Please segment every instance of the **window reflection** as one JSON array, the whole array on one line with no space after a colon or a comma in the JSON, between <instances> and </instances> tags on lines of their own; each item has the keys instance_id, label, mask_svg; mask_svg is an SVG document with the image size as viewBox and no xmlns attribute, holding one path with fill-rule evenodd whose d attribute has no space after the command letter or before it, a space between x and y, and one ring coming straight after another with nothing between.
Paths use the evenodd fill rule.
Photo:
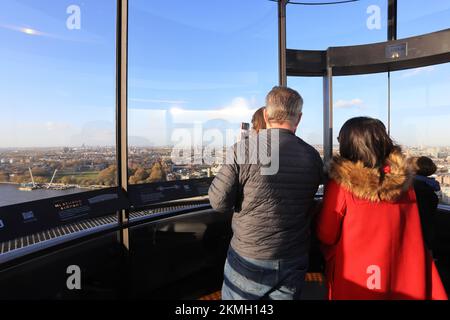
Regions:
<instances>
[{"instance_id":1,"label":"window reflection","mask_svg":"<svg viewBox=\"0 0 450 320\"><path fill-rule=\"evenodd\" d=\"M323 157L323 79L320 77L288 77L288 86L298 91L302 95L304 102L302 113L303 113L301 121L297 130L297 135L305 141L315 147Z\"/></svg>"},{"instance_id":2,"label":"window reflection","mask_svg":"<svg viewBox=\"0 0 450 320\"><path fill-rule=\"evenodd\" d=\"M287 41L287 47L293 49L318 49L323 50L333 46L344 46L386 41L387 35L387 0L375 0L371 1L360 1L341 4L320 6L312 5L300 5L288 4L286 13Z\"/></svg>"},{"instance_id":3,"label":"window reflection","mask_svg":"<svg viewBox=\"0 0 450 320\"><path fill-rule=\"evenodd\" d=\"M218 154L235 142L239 135L241 122L250 122L254 111L264 105L265 95L278 82L277 67L277 5L273 2L231 0L225 2L162 1L130 0L129 49L129 183L134 184L169 180L192 179L212 176L220 169L220 163L207 155Z\"/></svg>"},{"instance_id":4,"label":"window reflection","mask_svg":"<svg viewBox=\"0 0 450 320\"><path fill-rule=\"evenodd\" d=\"M441 203L450 204L450 131L449 127L450 119L450 98L449 94L450 84L450 63L421 68L401 71L392 73L391 83L392 99L392 119L391 134L396 141L401 144L409 156L426 156L431 158L439 169L434 176L441 185Z\"/></svg>"},{"instance_id":5,"label":"window reflection","mask_svg":"<svg viewBox=\"0 0 450 320\"><path fill-rule=\"evenodd\" d=\"M450 1L437 1L415 0L398 0L397 4L398 18L398 24L397 28L398 32L398 38L404 38L428 33L450 28Z\"/></svg>"},{"instance_id":6,"label":"window reflection","mask_svg":"<svg viewBox=\"0 0 450 320\"><path fill-rule=\"evenodd\" d=\"M361 116L367 116L379 119L388 127L388 98L387 73L381 73L379 74L372 74L352 76L341 76L333 78L333 138L338 136L342 125L350 118ZM333 140L334 148L334 152L338 152L338 141L334 138Z\"/></svg>"},{"instance_id":7,"label":"window reflection","mask_svg":"<svg viewBox=\"0 0 450 320\"><path fill-rule=\"evenodd\" d=\"M0 128L0 206L51 197L115 185L115 37L116 2L110 1L86 0L82 2L73 1L33 0L2 0L0 4L0 41L2 45L0 52L1 123Z\"/></svg>"}]
</instances>

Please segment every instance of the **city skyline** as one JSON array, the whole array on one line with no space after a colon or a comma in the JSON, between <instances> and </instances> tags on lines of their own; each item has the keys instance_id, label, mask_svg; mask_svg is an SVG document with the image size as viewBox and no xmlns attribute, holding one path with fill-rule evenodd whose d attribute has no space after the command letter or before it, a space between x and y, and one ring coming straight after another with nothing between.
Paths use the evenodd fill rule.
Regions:
<instances>
[{"instance_id":1,"label":"city skyline","mask_svg":"<svg viewBox=\"0 0 450 320\"><path fill-rule=\"evenodd\" d=\"M32 146L28 147L0 147L0 152L5 151L15 151L38 150L59 150L65 148L78 149L85 148L90 149L99 148L103 148L116 149L116 145L89 145L84 144L80 145L76 145L70 146L71 145L50 146L46 146L36 147ZM424 144L420 145L414 145L398 144L399 146L407 148L450 148L450 143L447 145L428 145ZM174 145L130 145L129 143L128 147L129 149L134 148L156 148L154 149L163 148L174 148ZM204 144L200 145L192 145L191 148L202 147L207 147L209 144ZM323 143L312 143L311 146L316 146L323 147ZM333 149L338 148L339 144L333 142ZM228 146L224 146L224 148L228 148Z\"/></svg>"},{"instance_id":2,"label":"city skyline","mask_svg":"<svg viewBox=\"0 0 450 320\"><path fill-rule=\"evenodd\" d=\"M91 147L86 146L77 148L41 148L18 150L12 149L8 151L0 150L0 184L3 196L0 200L0 205L4 205L36 199L55 196L59 193L65 194L101 188L111 187L117 185L117 166L116 151L114 147ZM205 154L206 148L200 149L190 148L188 153L185 149L182 155L176 154L175 159L172 147L133 147L129 148L128 165L129 184L138 184L212 177L220 170L224 155L222 151L216 152L213 159L209 158L209 153ZM433 176L441 185L440 200L442 204L450 204L450 147L431 147L405 147L403 150L407 157L428 156L436 163L437 171ZM314 145L319 152L323 157L323 145ZM338 152L336 146L332 150Z\"/></svg>"}]
</instances>

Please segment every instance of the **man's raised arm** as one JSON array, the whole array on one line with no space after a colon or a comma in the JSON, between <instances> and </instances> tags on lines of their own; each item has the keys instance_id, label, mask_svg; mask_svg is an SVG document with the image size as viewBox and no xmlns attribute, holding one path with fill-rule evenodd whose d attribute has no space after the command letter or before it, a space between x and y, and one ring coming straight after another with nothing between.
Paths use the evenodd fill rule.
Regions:
<instances>
[{"instance_id":1,"label":"man's raised arm","mask_svg":"<svg viewBox=\"0 0 450 320\"><path fill-rule=\"evenodd\" d=\"M232 164L228 164L223 165L219 172L214 179L210 187L208 192L209 198L210 203L214 210L225 213L232 212L236 204L238 195L239 185L239 179L238 166L234 160Z\"/></svg>"}]
</instances>

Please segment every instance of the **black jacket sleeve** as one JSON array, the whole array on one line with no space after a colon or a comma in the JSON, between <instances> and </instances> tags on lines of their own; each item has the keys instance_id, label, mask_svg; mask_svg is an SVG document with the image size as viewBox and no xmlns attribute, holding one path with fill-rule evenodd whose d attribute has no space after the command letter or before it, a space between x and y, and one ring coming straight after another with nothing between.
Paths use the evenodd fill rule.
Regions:
<instances>
[{"instance_id":1,"label":"black jacket sleeve","mask_svg":"<svg viewBox=\"0 0 450 320\"><path fill-rule=\"evenodd\" d=\"M239 168L235 160L235 156L233 163L223 165L219 172L214 179L210 187L208 192L210 204L214 210L225 213L232 212L238 200L239 180Z\"/></svg>"}]
</instances>

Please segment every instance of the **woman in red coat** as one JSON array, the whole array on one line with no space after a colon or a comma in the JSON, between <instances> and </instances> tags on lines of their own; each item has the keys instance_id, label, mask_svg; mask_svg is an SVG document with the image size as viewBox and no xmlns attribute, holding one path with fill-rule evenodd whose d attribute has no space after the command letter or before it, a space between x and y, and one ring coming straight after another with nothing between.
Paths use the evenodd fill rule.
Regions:
<instances>
[{"instance_id":1,"label":"woman in red coat","mask_svg":"<svg viewBox=\"0 0 450 320\"><path fill-rule=\"evenodd\" d=\"M321 242L326 261L326 272L329 289L329 299L448 299L434 263L424 244L415 194L412 183L412 173L399 147L395 145L388 135L382 122L373 118L360 117L348 120L341 129L338 139L340 143L340 155L333 158L329 167L329 181L326 186L322 209L316 222L318 237Z\"/></svg>"}]
</instances>

